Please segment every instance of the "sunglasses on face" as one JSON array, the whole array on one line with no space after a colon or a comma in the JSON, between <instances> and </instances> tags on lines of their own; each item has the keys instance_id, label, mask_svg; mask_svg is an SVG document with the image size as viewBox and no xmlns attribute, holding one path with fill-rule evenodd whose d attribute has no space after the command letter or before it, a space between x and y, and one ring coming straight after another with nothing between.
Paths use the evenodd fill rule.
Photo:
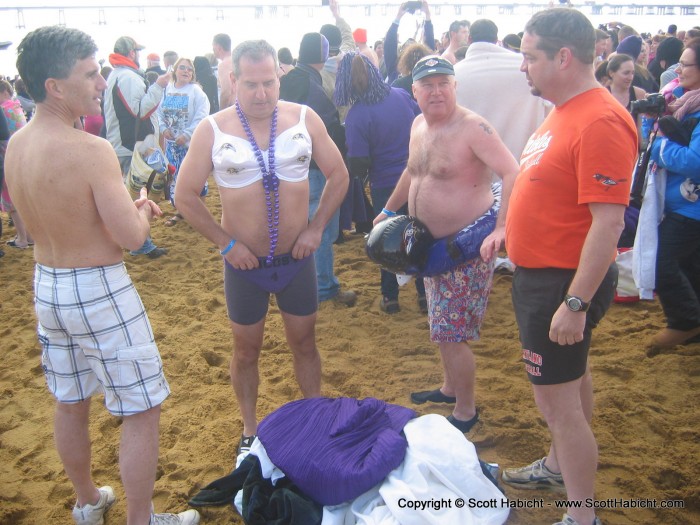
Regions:
<instances>
[{"instance_id":1,"label":"sunglasses on face","mask_svg":"<svg viewBox=\"0 0 700 525\"><path fill-rule=\"evenodd\" d=\"M178 68L178 70L182 71L186 71L193 72L194 70L192 67L184 65L179 65Z\"/></svg>"}]
</instances>

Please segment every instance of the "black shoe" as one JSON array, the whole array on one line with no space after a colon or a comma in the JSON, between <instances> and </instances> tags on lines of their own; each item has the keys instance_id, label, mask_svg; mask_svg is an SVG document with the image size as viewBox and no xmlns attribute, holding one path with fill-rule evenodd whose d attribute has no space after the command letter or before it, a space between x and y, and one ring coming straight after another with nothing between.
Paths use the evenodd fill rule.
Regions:
<instances>
[{"instance_id":1,"label":"black shoe","mask_svg":"<svg viewBox=\"0 0 700 525\"><path fill-rule=\"evenodd\" d=\"M147 253L147 256L152 259L156 259L168 253L168 250L164 248L156 247L155 249L150 252Z\"/></svg>"},{"instance_id":2,"label":"black shoe","mask_svg":"<svg viewBox=\"0 0 700 525\"><path fill-rule=\"evenodd\" d=\"M478 422L479 418L479 414L477 409L475 416L469 420L465 421L457 419L453 415L449 415L447 418L448 421L459 430L464 433L469 432L474 425Z\"/></svg>"},{"instance_id":3,"label":"black shoe","mask_svg":"<svg viewBox=\"0 0 700 525\"><path fill-rule=\"evenodd\" d=\"M418 300L417 301L420 312L427 315L428 311L427 298L424 296L418 296Z\"/></svg>"},{"instance_id":4,"label":"black shoe","mask_svg":"<svg viewBox=\"0 0 700 525\"><path fill-rule=\"evenodd\" d=\"M415 404L422 404L429 401L435 403L448 403L448 404L456 402L456 397L447 396L440 391L440 389L437 389L429 391L424 391L411 393L410 397L412 402Z\"/></svg>"},{"instance_id":5,"label":"black shoe","mask_svg":"<svg viewBox=\"0 0 700 525\"><path fill-rule=\"evenodd\" d=\"M242 453L248 453L250 450L253 443L256 438L256 435L246 437L246 436L242 435L239 443L237 451L238 455Z\"/></svg>"},{"instance_id":6,"label":"black shoe","mask_svg":"<svg viewBox=\"0 0 700 525\"><path fill-rule=\"evenodd\" d=\"M380 304L380 309L384 312L388 314L394 314L399 312L400 308L398 300L393 300L386 297L382 297Z\"/></svg>"}]
</instances>

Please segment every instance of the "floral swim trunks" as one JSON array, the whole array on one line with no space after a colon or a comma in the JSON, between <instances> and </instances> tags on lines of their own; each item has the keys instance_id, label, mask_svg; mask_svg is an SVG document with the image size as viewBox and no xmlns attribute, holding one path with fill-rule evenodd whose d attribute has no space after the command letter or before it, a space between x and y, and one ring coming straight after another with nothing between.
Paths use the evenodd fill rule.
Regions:
<instances>
[{"instance_id":1,"label":"floral swim trunks","mask_svg":"<svg viewBox=\"0 0 700 525\"><path fill-rule=\"evenodd\" d=\"M431 342L461 342L479 340L480 328L486 309L492 282L495 259L486 263L480 256L458 266L447 272L424 279L428 304Z\"/></svg>"}]
</instances>

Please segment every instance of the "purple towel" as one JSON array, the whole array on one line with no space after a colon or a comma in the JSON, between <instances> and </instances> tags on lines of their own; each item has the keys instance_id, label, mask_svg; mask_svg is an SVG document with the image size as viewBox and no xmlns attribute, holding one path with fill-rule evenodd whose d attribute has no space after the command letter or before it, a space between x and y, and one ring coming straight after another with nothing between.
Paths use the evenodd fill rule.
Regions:
<instances>
[{"instance_id":1,"label":"purple towel","mask_svg":"<svg viewBox=\"0 0 700 525\"><path fill-rule=\"evenodd\" d=\"M402 430L406 423L417 415L413 410L371 398L360 400L349 398L311 398L288 403L266 417L259 425L257 434L272 462L308 496L323 505L335 505L354 499L383 480L389 472L401 464L406 452L407 442Z\"/></svg>"}]
</instances>

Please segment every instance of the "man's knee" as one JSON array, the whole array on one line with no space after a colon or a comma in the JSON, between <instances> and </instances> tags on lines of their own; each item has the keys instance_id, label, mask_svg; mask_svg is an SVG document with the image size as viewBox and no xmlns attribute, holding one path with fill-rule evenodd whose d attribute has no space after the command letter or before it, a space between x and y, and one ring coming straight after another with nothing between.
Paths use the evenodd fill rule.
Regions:
<instances>
[{"instance_id":1,"label":"man's knee","mask_svg":"<svg viewBox=\"0 0 700 525\"><path fill-rule=\"evenodd\" d=\"M261 348L259 345L241 344L234 344L234 348L232 358L232 362L239 366L251 366L256 365L259 359Z\"/></svg>"},{"instance_id":2,"label":"man's knee","mask_svg":"<svg viewBox=\"0 0 700 525\"><path fill-rule=\"evenodd\" d=\"M158 424L161 412L161 404L157 405L140 412L123 416L123 422L127 425L147 425Z\"/></svg>"},{"instance_id":3,"label":"man's knee","mask_svg":"<svg viewBox=\"0 0 700 525\"><path fill-rule=\"evenodd\" d=\"M465 341L461 342L439 342L438 344L441 354L449 356L460 355L468 355L472 353L469 344Z\"/></svg>"},{"instance_id":4,"label":"man's knee","mask_svg":"<svg viewBox=\"0 0 700 525\"><path fill-rule=\"evenodd\" d=\"M257 364L262 347L264 328L264 319L258 323L248 326L232 323L233 345L233 362L243 365Z\"/></svg>"},{"instance_id":5,"label":"man's knee","mask_svg":"<svg viewBox=\"0 0 700 525\"><path fill-rule=\"evenodd\" d=\"M90 411L91 397L75 403L66 403L59 401L56 402L56 414L68 416L75 418L81 418L87 420L89 416Z\"/></svg>"},{"instance_id":6,"label":"man's knee","mask_svg":"<svg viewBox=\"0 0 700 525\"><path fill-rule=\"evenodd\" d=\"M290 344L290 347L293 353L294 358L297 359L308 360L312 359L313 360L319 358L319 353L316 346L315 341L312 337L311 339L302 343L295 345Z\"/></svg>"},{"instance_id":7,"label":"man's knee","mask_svg":"<svg viewBox=\"0 0 700 525\"><path fill-rule=\"evenodd\" d=\"M580 385L583 378L578 379L564 384L556 385L533 385L535 402L539 410L547 423L550 427L559 423L564 423L571 418L582 417L584 416L581 397Z\"/></svg>"}]
</instances>

